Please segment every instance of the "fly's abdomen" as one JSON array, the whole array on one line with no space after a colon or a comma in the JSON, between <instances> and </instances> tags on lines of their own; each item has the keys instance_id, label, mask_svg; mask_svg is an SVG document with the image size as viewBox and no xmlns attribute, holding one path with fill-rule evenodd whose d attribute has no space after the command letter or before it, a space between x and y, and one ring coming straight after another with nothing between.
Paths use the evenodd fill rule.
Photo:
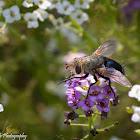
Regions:
<instances>
[{"instance_id":1,"label":"fly's abdomen","mask_svg":"<svg viewBox=\"0 0 140 140\"><path fill-rule=\"evenodd\" d=\"M113 60L109 59L105 57L104 58L104 63L105 67L109 68L113 68L119 71L123 74L125 73L123 66L120 65L120 64Z\"/></svg>"}]
</instances>

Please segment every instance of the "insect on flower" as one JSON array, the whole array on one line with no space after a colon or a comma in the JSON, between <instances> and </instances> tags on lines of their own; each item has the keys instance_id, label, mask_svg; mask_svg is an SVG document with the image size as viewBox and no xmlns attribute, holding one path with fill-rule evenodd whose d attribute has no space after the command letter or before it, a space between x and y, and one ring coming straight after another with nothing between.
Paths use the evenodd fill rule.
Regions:
<instances>
[{"instance_id":1,"label":"insect on flower","mask_svg":"<svg viewBox=\"0 0 140 140\"><path fill-rule=\"evenodd\" d=\"M108 58L107 57L111 56L115 50L116 46L116 41L114 40L109 40L100 45L99 47L92 55L86 56L79 58L75 58L69 65L68 63L66 69L70 68L71 74L71 75L78 74L85 74L85 75L81 77L77 77L71 76L67 79L63 80L63 82L65 82L74 78L85 78L90 74L94 76L95 82L90 84L89 89L88 87L88 92L89 94L90 87L97 83L98 80L97 79L96 75L97 75L109 81L108 85L114 94L115 96L115 94L111 86L111 80L123 86L128 87L132 87L131 83L129 81L124 75L124 69L120 64L113 60Z\"/></svg>"}]
</instances>

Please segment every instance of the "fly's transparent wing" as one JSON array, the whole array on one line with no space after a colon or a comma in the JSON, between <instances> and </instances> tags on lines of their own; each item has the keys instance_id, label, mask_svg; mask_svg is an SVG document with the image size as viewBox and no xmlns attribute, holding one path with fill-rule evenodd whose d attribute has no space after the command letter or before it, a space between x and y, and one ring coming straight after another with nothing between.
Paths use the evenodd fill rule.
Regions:
<instances>
[{"instance_id":1,"label":"fly's transparent wing","mask_svg":"<svg viewBox=\"0 0 140 140\"><path fill-rule=\"evenodd\" d=\"M123 86L128 87L132 87L132 86L128 79L119 71L113 68L107 68L106 70L106 74L104 74L115 82Z\"/></svg>"},{"instance_id":2,"label":"fly's transparent wing","mask_svg":"<svg viewBox=\"0 0 140 140\"><path fill-rule=\"evenodd\" d=\"M116 41L114 40L109 40L105 42L101 45L99 47L93 54L96 55L101 55L107 57L111 56L115 50L116 46Z\"/></svg>"}]
</instances>

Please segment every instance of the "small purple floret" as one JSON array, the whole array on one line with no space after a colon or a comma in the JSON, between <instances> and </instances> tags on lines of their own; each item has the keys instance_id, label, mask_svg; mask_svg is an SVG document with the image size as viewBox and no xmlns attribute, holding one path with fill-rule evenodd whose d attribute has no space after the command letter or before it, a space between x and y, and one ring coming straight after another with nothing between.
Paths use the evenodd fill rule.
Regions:
<instances>
[{"instance_id":1,"label":"small purple floret","mask_svg":"<svg viewBox=\"0 0 140 140\"><path fill-rule=\"evenodd\" d=\"M112 99L114 99L114 94L116 92L116 88L114 87L113 86L111 91L111 89L108 85L104 87L103 90L104 95L111 98ZM114 93L112 92L113 89Z\"/></svg>"},{"instance_id":2,"label":"small purple floret","mask_svg":"<svg viewBox=\"0 0 140 140\"><path fill-rule=\"evenodd\" d=\"M89 98L92 102L94 102L98 99L103 99L104 97L103 93L101 93L101 87L99 86L94 86L90 88L89 95L90 95Z\"/></svg>"},{"instance_id":3,"label":"small purple floret","mask_svg":"<svg viewBox=\"0 0 140 140\"><path fill-rule=\"evenodd\" d=\"M97 108L100 112L104 111L105 112L109 112L110 110L109 106L108 108L109 100L106 98L105 98L101 100L97 100L97 104L98 102L97 107Z\"/></svg>"},{"instance_id":4,"label":"small purple floret","mask_svg":"<svg viewBox=\"0 0 140 140\"><path fill-rule=\"evenodd\" d=\"M88 98L84 100L81 100L78 105L78 107L83 107L81 108L85 111L88 111L93 105L94 107L94 102L93 102Z\"/></svg>"}]
</instances>

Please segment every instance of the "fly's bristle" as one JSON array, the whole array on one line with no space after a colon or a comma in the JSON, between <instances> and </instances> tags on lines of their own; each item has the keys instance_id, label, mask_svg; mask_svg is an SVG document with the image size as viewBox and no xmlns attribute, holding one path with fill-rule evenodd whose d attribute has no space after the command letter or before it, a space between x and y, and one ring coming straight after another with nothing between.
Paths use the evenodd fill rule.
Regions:
<instances>
[{"instance_id":1,"label":"fly's bristle","mask_svg":"<svg viewBox=\"0 0 140 140\"><path fill-rule=\"evenodd\" d=\"M122 68L122 72L125 76L126 67L124 63L125 62L120 62L120 64Z\"/></svg>"}]
</instances>

